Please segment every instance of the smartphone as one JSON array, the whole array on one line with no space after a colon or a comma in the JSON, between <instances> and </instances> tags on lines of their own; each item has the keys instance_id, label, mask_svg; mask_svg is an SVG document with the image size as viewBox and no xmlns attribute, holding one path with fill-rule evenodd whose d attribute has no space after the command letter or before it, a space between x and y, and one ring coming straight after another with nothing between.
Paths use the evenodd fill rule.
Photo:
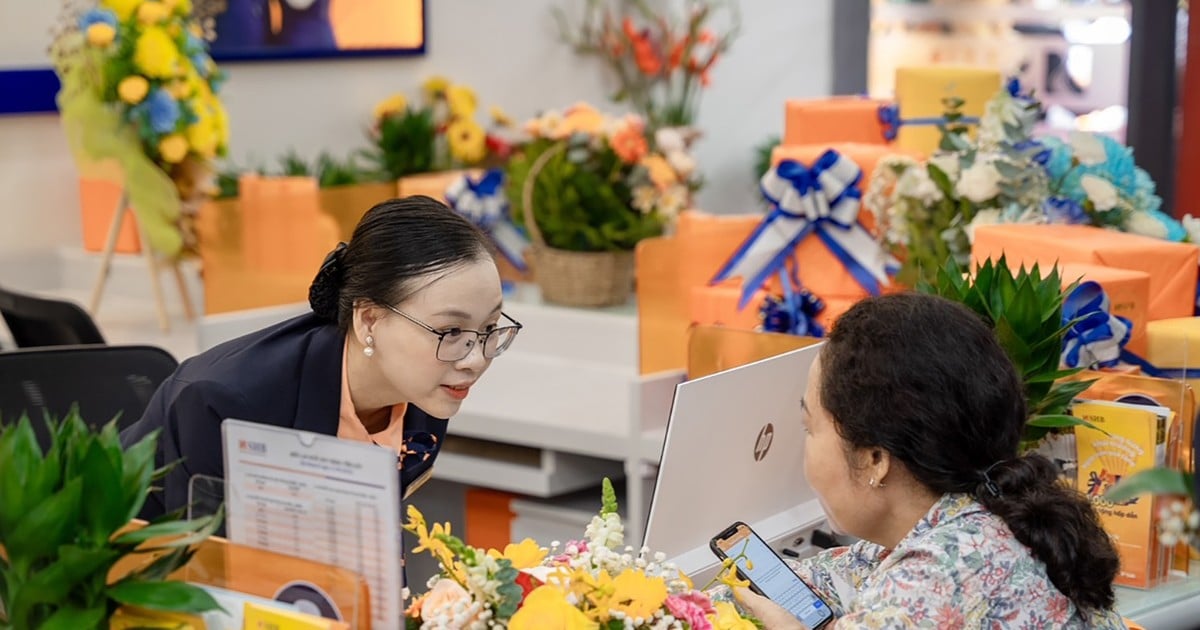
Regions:
<instances>
[{"instance_id":1,"label":"smartphone","mask_svg":"<svg viewBox=\"0 0 1200 630\"><path fill-rule=\"evenodd\" d=\"M740 576L749 581L752 590L785 608L808 627L814 629L822 627L833 619L833 614L828 605L786 565L784 561L745 523L736 522L710 540L710 549L721 559L738 558L735 564Z\"/></svg>"}]
</instances>

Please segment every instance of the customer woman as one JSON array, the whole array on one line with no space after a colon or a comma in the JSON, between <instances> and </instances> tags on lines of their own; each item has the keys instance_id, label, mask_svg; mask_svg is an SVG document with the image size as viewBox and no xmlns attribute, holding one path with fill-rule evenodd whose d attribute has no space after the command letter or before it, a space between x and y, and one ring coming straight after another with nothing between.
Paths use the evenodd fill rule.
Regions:
<instances>
[{"instance_id":1,"label":"customer woman","mask_svg":"<svg viewBox=\"0 0 1200 630\"><path fill-rule=\"evenodd\" d=\"M195 475L223 477L221 421L231 418L308 431L395 448L400 458L402 492L431 468L450 418L494 359L510 346L521 326L502 312L500 277L481 232L468 221L428 196L382 202L365 213L348 244L340 244L326 259L311 286L309 299L312 312L217 346L184 362L159 388L141 419L122 432L122 442L130 445L153 431L160 431L156 461L159 466L183 459L164 479L162 493L152 493L140 516L150 518L187 505L189 480Z\"/></svg>"},{"instance_id":2,"label":"customer woman","mask_svg":"<svg viewBox=\"0 0 1200 630\"><path fill-rule=\"evenodd\" d=\"M828 550L796 565L797 572L835 611L834 628L1124 628L1113 608L1118 556L1087 499L1056 481L1056 468L1042 456L1017 454L1027 411L1020 378L988 326L964 306L935 296L907 293L864 300L840 317L814 365L802 404L806 407L805 473L835 530L862 539L852 546ZM737 595L770 629L803 628L791 615L768 600L743 590Z\"/></svg>"}]
</instances>

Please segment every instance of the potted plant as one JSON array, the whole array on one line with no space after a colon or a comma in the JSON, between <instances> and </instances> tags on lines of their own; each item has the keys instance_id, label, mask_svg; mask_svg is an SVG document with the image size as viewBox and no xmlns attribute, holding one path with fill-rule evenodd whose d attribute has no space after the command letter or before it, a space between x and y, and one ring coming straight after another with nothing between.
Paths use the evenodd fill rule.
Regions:
<instances>
[{"instance_id":1,"label":"potted plant","mask_svg":"<svg viewBox=\"0 0 1200 630\"><path fill-rule=\"evenodd\" d=\"M695 166L677 135L661 134L653 148L642 119L636 116L610 117L581 102L563 112L549 111L525 125L531 139L516 150L507 167L507 192L515 219L531 234L534 275L547 301L574 306L603 306L626 302L632 287L634 247L643 239L661 235L678 213L687 206L691 192L696 189Z\"/></svg>"},{"instance_id":2,"label":"potted plant","mask_svg":"<svg viewBox=\"0 0 1200 630\"><path fill-rule=\"evenodd\" d=\"M95 432L74 408L62 422L49 422L51 440L46 450L40 447L28 417L0 428L0 560L0 629L107 629L107 621L121 605L166 611L198 613L219 608L215 600L200 587L167 579L188 561L197 546L220 526L222 514L188 521L171 514L141 528L127 527L140 510L154 481L167 471L155 468L156 436L150 436L125 450L121 448L115 422ZM120 564L126 571L114 580L114 566Z\"/></svg>"},{"instance_id":3,"label":"potted plant","mask_svg":"<svg viewBox=\"0 0 1200 630\"><path fill-rule=\"evenodd\" d=\"M1022 447L1031 448L1050 432L1080 425L1093 426L1066 412L1071 402L1091 385L1092 380L1062 380L1080 372L1082 368L1060 369L1064 338L1072 322L1063 322L1062 310L1064 297L1076 284L1064 288L1056 266L1043 276L1038 264L1027 270L1022 266L1016 274L1009 269L1005 257L997 261L986 260L968 277L951 257L939 270L933 282L919 281L918 290L960 302L986 319L993 327L999 342L1015 365L1023 381L1029 415Z\"/></svg>"}]
</instances>

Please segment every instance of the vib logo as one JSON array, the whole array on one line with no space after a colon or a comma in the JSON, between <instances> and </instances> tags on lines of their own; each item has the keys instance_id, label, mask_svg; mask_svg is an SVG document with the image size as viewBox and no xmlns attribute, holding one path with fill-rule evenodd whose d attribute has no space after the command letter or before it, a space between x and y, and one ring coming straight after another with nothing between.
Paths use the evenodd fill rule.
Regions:
<instances>
[{"instance_id":1,"label":"vib logo","mask_svg":"<svg viewBox=\"0 0 1200 630\"><path fill-rule=\"evenodd\" d=\"M267 450L265 443L240 439L238 442L239 452L260 455L265 455Z\"/></svg>"},{"instance_id":2,"label":"vib logo","mask_svg":"<svg viewBox=\"0 0 1200 630\"><path fill-rule=\"evenodd\" d=\"M755 461L761 461L767 454L773 440L774 431L773 424L768 422L759 432L754 448L754 457Z\"/></svg>"}]
</instances>

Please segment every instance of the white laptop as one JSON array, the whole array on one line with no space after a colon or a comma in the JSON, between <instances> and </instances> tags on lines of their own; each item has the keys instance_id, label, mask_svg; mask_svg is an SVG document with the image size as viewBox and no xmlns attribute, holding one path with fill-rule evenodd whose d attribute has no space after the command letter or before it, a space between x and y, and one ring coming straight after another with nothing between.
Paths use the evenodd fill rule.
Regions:
<instances>
[{"instance_id":1,"label":"white laptop","mask_svg":"<svg viewBox=\"0 0 1200 630\"><path fill-rule=\"evenodd\" d=\"M720 564L709 548L709 540L737 520L746 523L777 550L793 546L799 536L811 541L811 530L824 522L824 514L803 473L803 431L801 404L811 366L822 343L677 385L646 529L645 546L664 554L699 585L711 578Z\"/></svg>"}]
</instances>

